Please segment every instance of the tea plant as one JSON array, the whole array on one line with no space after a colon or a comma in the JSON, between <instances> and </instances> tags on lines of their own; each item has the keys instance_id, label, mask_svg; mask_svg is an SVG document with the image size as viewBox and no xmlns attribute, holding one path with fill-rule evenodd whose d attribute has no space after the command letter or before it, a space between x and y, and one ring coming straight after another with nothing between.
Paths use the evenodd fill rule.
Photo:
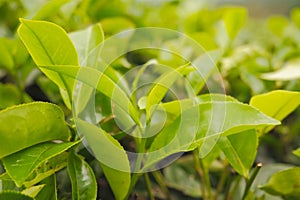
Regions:
<instances>
[{"instance_id":1,"label":"tea plant","mask_svg":"<svg viewBox=\"0 0 300 200\"><path fill-rule=\"evenodd\" d=\"M139 17L125 13L134 6L120 1L98 3L94 1L58 1L54 0L29 13L28 19L21 19L15 39L1 38L0 46L2 74L4 78L0 86L0 157L1 161L0 190L0 199L133 199L138 198L181 199L185 198L218 199L296 199L300 197L299 179L300 168L292 165L265 164L258 151L260 141L282 129L274 127L282 122L299 130L294 121L283 121L289 114L295 113L300 103L300 93L292 90L299 88L297 58L299 49L297 45L298 38L289 31L299 32L299 10L295 9L291 14L292 22L283 17L268 18L268 29L264 29L271 37L263 42L254 36L250 25L243 29L247 18L247 10L241 7L210 9L202 9L180 16L176 9L186 4L181 2L165 3L160 9L161 20L157 22L151 21L151 6L139 5L144 17ZM26 83L34 80L52 103L34 101L26 91ZM169 30L142 28L151 25L183 30L184 34ZM101 21L85 28L85 22L91 23L97 20ZM293 149L293 155L300 157L299 149ZM58 23L71 30L67 33ZM273 41L280 41L279 47L273 45ZM176 19L183 18L169 23L168 19ZM1 5L9 7L10 3L6 2ZM50 18L57 23L44 21ZM300 163L295 158L294 164ZM82 20L76 23L75 18ZM50 16L54 12L59 14Z\"/></svg>"}]
</instances>

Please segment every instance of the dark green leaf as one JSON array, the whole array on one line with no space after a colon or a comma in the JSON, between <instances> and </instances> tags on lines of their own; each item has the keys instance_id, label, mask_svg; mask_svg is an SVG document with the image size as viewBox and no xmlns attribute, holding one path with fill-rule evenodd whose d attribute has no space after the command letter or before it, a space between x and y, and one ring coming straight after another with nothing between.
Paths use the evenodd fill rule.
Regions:
<instances>
[{"instance_id":1,"label":"dark green leaf","mask_svg":"<svg viewBox=\"0 0 300 200\"><path fill-rule=\"evenodd\" d=\"M36 200L46 200L44 199L51 200L57 200L56 180L55 174L53 174L53 175L46 178L41 181L40 184L43 184L44 186L41 191L40 191L36 197Z\"/></svg>"},{"instance_id":2,"label":"dark green leaf","mask_svg":"<svg viewBox=\"0 0 300 200\"><path fill-rule=\"evenodd\" d=\"M0 199L3 200L33 200L35 199L31 197L17 192L11 191L5 191L7 192L0 193Z\"/></svg>"},{"instance_id":3,"label":"dark green leaf","mask_svg":"<svg viewBox=\"0 0 300 200\"><path fill-rule=\"evenodd\" d=\"M72 186L72 199L75 200L92 200L97 198L97 184L95 176L93 171L89 165L84 161L85 160L74 153L72 151L69 155L68 160L68 172L71 180Z\"/></svg>"}]
</instances>

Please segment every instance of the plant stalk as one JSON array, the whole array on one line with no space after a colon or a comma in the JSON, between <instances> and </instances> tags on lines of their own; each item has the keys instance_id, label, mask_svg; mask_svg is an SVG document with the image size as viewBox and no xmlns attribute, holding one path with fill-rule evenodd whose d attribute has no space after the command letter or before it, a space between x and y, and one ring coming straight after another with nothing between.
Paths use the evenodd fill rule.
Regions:
<instances>
[{"instance_id":1,"label":"plant stalk","mask_svg":"<svg viewBox=\"0 0 300 200\"><path fill-rule=\"evenodd\" d=\"M242 199L243 200L245 200L247 196L251 186L257 175L262 166L262 163L258 163L254 169L254 170L251 176L250 175L250 179L246 182L246 184L244 192Z\"/></svg>"},{"instance_id":2,"label":"plant stalk","mask_svg":"<svg viewBox=\"0 0 300 200\"><path fill-rule=\"evenodd\" d=\"M162 175L160 171L153 171L152 174L154 177L156 181L162 190L168 200L171 200L171 196L167 186Z\"/></svg>"},{"instance_id":3,"label":"plant stalk","mask_svg":"<svg viewBox=\"0 0 300 200\"><path fill-rule=\"evenodd\" d=\"M151 200L155 200L152 190L151 182L149 177L148 173L144 173L144 177L147 189L149 195L149 199Z\"/></svg>"},{"instance_id":4,"label":"plant stalk","mask_svg":"<svg viewBox=\"0 0 300 200\"><path fill-rule=\"evenodd\" d=\"M204 165L203 161L198 157L198 153L197 149L193 151L193 153L194 159L196 172L197 172L200 178L201 183L201 187L202 195L203 200L213 200L212 192L211 191L211 187L208 170L206 168Z\"/></svg>"}]
</instances>

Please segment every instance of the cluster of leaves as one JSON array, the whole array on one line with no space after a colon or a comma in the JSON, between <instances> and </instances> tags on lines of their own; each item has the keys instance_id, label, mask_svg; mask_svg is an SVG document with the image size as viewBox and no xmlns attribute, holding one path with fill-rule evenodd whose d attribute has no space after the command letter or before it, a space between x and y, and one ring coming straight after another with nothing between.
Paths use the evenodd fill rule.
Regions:
<instances>
[{"instance_id":1,"label":"cluster of leaves","mask_svg":"<svg viewBox=\"0 0 300 200\"><path fill-rule=\"evenodd\" d=\"M123 1L65 0L40 1L35 4L27 0L13 1L1 0L0 6L3 22L0 27L1 38L0 49L0 160L0 199L95 199L99 198L108 199L148 198L171 199L195 198L214 199L298 199L300 195L300 169L294 165L299 164L300 150L298 141L300 128L298 124L300 99L299 86L300 71L299 62L300 9L293 9L290 18L277 16L262 20L248 19L247 9L240 7L205 8L197 1L176 1L152 3L135 1L127 4ZM126 29L154 26L182 31L204 48L206 52L192 52L188 43L181 38L170 38L163 41L164 50L134 50L123 55L109 64L108 68L104 68L101 58L104 38ZM160 165L169 157L185 152L177 161L159 171L147 172ZM95 95L95 107L96 117L84 113L91 95ZM125 150L141 153L133 167ZM192 66L196 62L205 76L200 77ZM73 95L73 87L82 84L81 93ZM130 41L125 40L117 47L129 48ZM94 155L82 145L86 140ZM132 69L136 70L133 76L125 77ZM76 134L77 130L84 135L84 141ZM169 88L181 92L175 96ZM184 84L183 79L190 82L190 88ZM276 157L271 153L286 152ZM179 52L176 56L166 52ZM229 95L208 93L223 92ZM286 162L290 164L279 164L274 162ZM122 117L115 119L116 113ZM73 104L76 99L80 104ZM262 29L257 30L258 23ZM12 11L17 15L11 16ZM219 69L221 76L216 73ZM154 132L158 134L148 136Z\"/></svg>"}]
</instances>

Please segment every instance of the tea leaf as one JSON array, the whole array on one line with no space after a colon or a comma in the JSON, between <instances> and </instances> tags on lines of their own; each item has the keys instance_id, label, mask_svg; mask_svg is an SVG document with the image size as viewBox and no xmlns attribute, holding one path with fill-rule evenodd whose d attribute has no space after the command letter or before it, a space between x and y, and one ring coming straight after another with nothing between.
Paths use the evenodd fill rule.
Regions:
<instances>
[{"instance_id":1,"label":"tea leaf","mask_svg":"<svg viewBox=\"0 0 300 200\"><path fill-rule=\"evenodd\" d=\"M1 193L0 194L0 199L3 200L33 200L35 199L31 197L21 193L12 191L6 191Z\"/></svg>"},{"instance_id":2,"label":"tea leaf","mask_svg":"<svg viewBox=\"0 0 300 200\"><path fill-rule=\"evenodd\" d=\"M231 165L238 173L247 178L249 174L249 171L251 168L255 159L258 143L258 138L255 130L253 128L252 130L248 130L237 134L230 135L226 137L222 137L218 140L218 144L219 148L223 151L227 159Z\"/></svg>"},{"instance_id":3,"label":"tea leaf","mask_svg":"<svg viewBox=\"0 0 300 200\"><path fill-rule=\"evenodd\" d=\"M235 102L213 102L209 103L201 103L186 110L179 116L168 126L163 129L156 137L153 142L146 157L145 168L150 166L162 159L175 153L190 151L200 146L200 154L204 156L211 151L220 136L228 136L233 134L267 125L276 125L280 123L276 120L271 118L260 112L251 106ZM239 116L235 114L239 112Z\"/></svg>"},{"instance_id":4,"label":"tea leaf","mask_svg":"<svg viewBox=\"0 0 300 200\"><path fill-rule=\"evenodd\" d=\"M0 145L0 158L2 158L16 152L36 144L48 141L55 140L62 140L66 141L70 138L69 130L64 120L64 115L61 109L57 106L53 104L41 102L33 102L35 103L24 104L7 108L7 109L0 111L0 138L1 136ZM11 126L12 123L15 126Z\"/></svg>"},{"instance_id":5,"label":"tea leaf","mask_svg":"<svg viewBox=\"0 0 300 200\"><path fill-rule=\"evenodd\" d=\"M177 69L170 71L167 72L161 75L158 79L154 81L154 83L147 96L146 106L146 110L147 118L148 120L150 118L152 113L150 109L161 101L169 89L177 79L178 79L184 75L194 70L190 65L189 63L187 64L182 66L177 68Z\"/></svg>"},{"instance_id":6,"label":"tea leaf","mask_svg":"<svg viewBox=\"0 0 300 200\"><path fill-rule=\"evenodd\" d=\"M47 65L79 65L77 53L73 44L66 33L62 28L57 25L53 23L42 21L21 19L21 24L18 29L18 33L22 41L26 47L34 61L38 66ZM44 68L40 68L43 73L50 79L59 86L61 94L66 105L71 109L70 101L74 82L72 80L61 77L58 73L48 70Z\"/></svg>"},{"instance_id":7,"label":"tea leaf","mask_svg":"<svg viewBox=\"0 0 300 200\"><path fill-rule=\"evenodd\" d=\"M122 109L128 116L128 117L133 119L130 124L127 124L127 127L131 127L134 125L134 121L139 123L139 120L137 112L126 94L112 79L102 72L95 69L89 67L69 66L61 66L51 65L49 66L42 66L42 67L65 75L75 80L75 79L91 87L96 89L108 97ZM74 113L77 115L79 113ZM130 113L130 116L127 114Z\"/></svg>"},{"instance_id":8,"label":"tea leaf","mask_svg":"<svg viewBox=\"0 0 300 200\"><path fill-rule=\"evenodd\" d=\"M44 186L41 191L40 191L36 197L36 200L46 200L44 199L53 200L57 200L56 180L56 177L54 173L53 175L46 178L41 181L40 184L43 184Z\"/></svg>"},{"instance_id":9,"label":"tea leaf","mask_svg":"<svg viewBox=\"0 0 300 200\"><path fill-rule=\"evenodd\" d=\"M300 103L300 92L287 91L281 90L276 90L265 94L257 95L252 97L249 104L255 107L267 115L281 121L298 107ZM263 129L263 133L269 132L274 126L270 126Z\"/></svg>"},{"instance_id":10,"label":"tea leaf","mask_svg":"<svg viewBox=\"0 0 300 200\"><path fill-rule=\"evenodd\" d=\"M261 189L273 195L282 196L286 199L297 199L300 195L300 178L299 180L300 174L300 167L294 167L292 168L280 171L272 175L268 182L259 189Z\"/></svg>"},{"instance_id":11,"label":"tea leaf","mask_svg":"<svg viewBox=\"0 0 300 200\"><path fill-rule=\"evenodd\" d=\"M95 156L100 163L104 173L111 187L116 199L119 200L124 199L129 189L131 180L130 179L130 166L128 158L126 153L122 146L110 135L100 128L94 125L76 118L77 128L79 132L83 134Z\"/></svg>"},{"instance_id":12,"label":"tea leaf","mask_svg":"<svg viewBox=\"0 0 300 200\"><path fill-rule=\"evenodd\" d=\"M72 151L69 155L68 160L68 171L72 184L72 199L75 200L87 200L96 199L97 197L97 185L95 176L91 167L84 161L85 160L74 153Z\"/></svg>"},{"instance_id":13,"label":"tea leaf","mask_svg":"<svg viewBox=\"0 0 300 200\"><path fill-rule=\"evenodd\" d=\"M10 176L16 183L17 185L21 186L22 184L33 171L44 162L57 155L65 151L75 145L81 141L75 142L61 143L59 144L50 142L48 143L41 143L10 155L3 158L3 163L7 172Z\"/></svg>"}]
</instances>

